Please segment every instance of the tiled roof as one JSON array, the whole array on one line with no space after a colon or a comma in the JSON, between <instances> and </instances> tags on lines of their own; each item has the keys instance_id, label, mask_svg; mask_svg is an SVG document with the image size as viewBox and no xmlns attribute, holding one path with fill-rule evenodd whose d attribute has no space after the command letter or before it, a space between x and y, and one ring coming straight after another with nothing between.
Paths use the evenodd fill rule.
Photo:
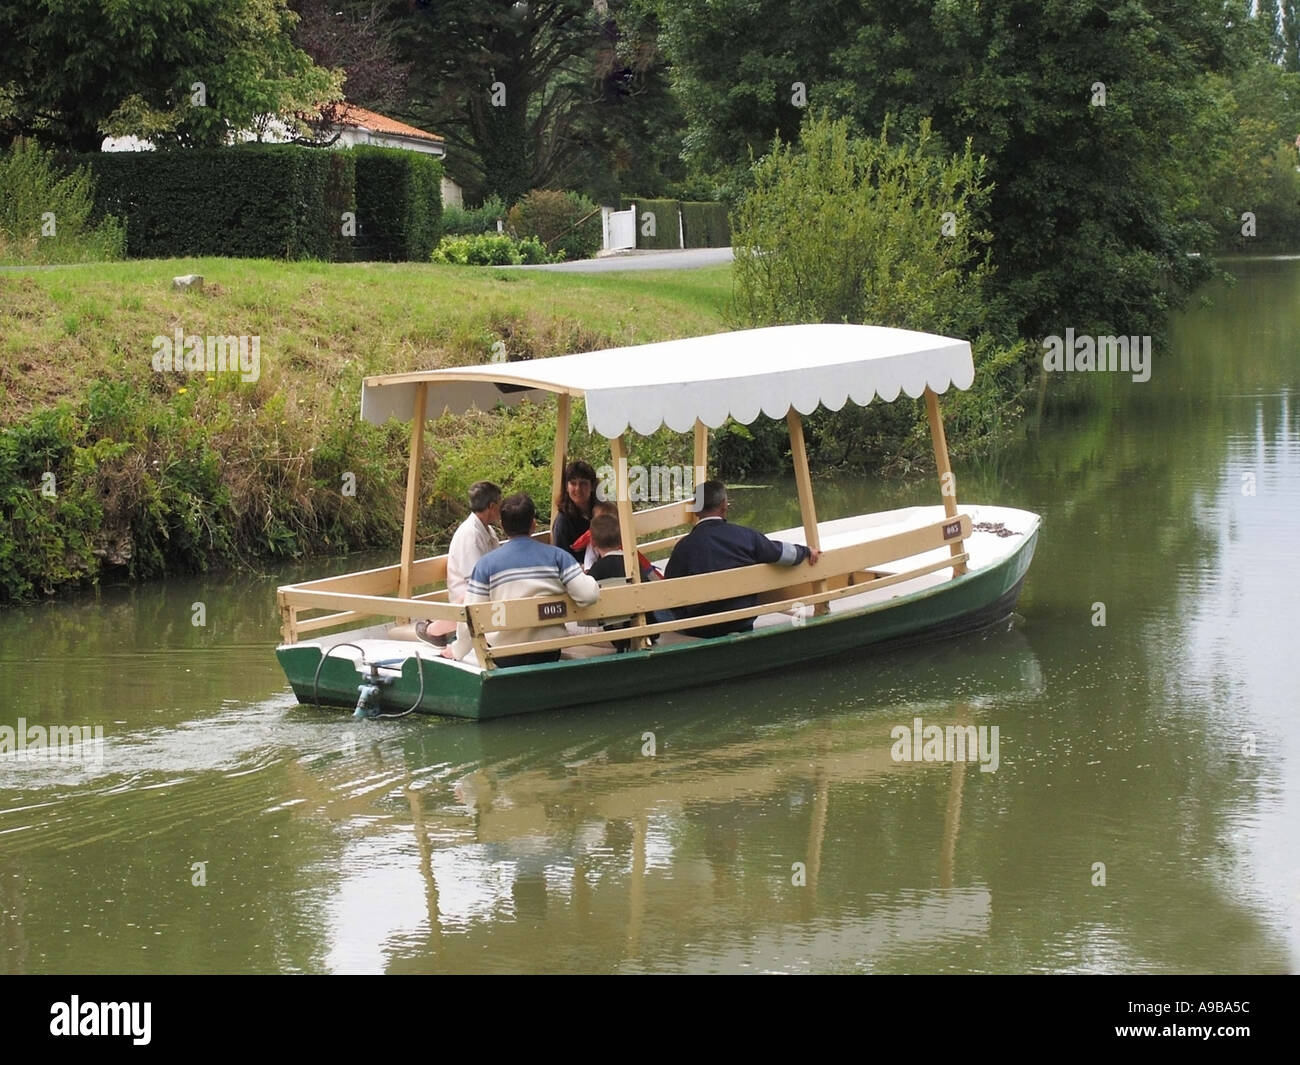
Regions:
<instances>
[{"instance_id":1,"label":"tiled roof","mask_svg":"<svg viewBox=\"0 0 1300 1065\"><path fill-rule=\"evenodd\" d=\"M344 104L339 114L337 124L343 126L363 128L372 132L436 142L441 142L445 139L438 135L417 128L388 117L352 104Z\"/></svg>"}]
</instances>

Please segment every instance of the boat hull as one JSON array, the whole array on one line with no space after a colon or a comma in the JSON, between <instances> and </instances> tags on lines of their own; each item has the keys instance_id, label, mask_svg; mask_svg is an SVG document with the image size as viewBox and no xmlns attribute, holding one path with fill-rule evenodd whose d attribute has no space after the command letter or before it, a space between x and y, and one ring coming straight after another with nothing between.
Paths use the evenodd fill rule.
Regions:
<instances>
[{"instance_id":1,"label":"boat hull","mask_svg":"<svg viewBox=\"0 0 1300 1065\"><path fill-rule=\"evenodd\" d=\"M397 713L412 707L421 712L479 720L648 695L760 673L867 648L881 649L972 632L1009 615L1017 600L1037 543L1036 528L1015 550L995 564L927 588L857 610L810 618L800 624L656 647L650 650L485 671L474 671L406 658L400 674L380 692L383 713ZM353 707L357 704L359 675L352 661L338 656L321 660L321 649L313 644L281 646L276 653L300 703Z\"/></svg>"}]
</instances>

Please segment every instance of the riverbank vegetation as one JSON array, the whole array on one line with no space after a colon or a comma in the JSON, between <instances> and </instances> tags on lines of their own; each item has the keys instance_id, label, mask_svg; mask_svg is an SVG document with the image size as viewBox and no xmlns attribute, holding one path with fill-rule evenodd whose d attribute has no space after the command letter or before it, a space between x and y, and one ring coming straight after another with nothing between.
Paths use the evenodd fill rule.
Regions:
<instances>
[{"instance_id":1,"label":"riverbank vegetation","mask_svg":"<svg viewBox=\"0 0 1300 1065\"><path fill-rule=\"evenodd\" d=\"M358 418L360 382L368 374L489 361L498 342L510 360L722 330L731 290L730 269L584 276L432 266L293 264L247 260L195 260L74 266L45 271L0 273L0 548L0 601L27 598L107 576L140 578L390 544L399 538L408 426L368 426ZM442 419L431 427L420 530L428 545L445 547L450 528L463 517L468 484L485 477L532 493L547 511L553 427L548 412L526 406L517 412ZM186 336L258 335L261 361L254 381L232 372L160 373L153 370L154 337L171 338L178 329ZM687 456L654 437L637 443L636 461L681 463ZM202 291L173 292L170 278L191 271L205 276ZM578 432L575 447L600 463L608 460Z\"/></svg>"}]
</instances>

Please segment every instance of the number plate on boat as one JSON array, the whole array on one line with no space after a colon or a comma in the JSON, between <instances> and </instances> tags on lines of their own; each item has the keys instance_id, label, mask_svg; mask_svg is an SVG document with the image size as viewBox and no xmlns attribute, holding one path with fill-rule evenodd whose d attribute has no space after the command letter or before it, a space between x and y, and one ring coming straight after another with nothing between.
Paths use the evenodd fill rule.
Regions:
<instances>
[{"instance_id":1,"label":"number plate on boat","mask_svg":"<svg viewBox=\"0 0 1300 1065\"><path fill-rule=\"evenodd\" d=\"M948 540L961 537L961 522L958 520L943 525L942 530L943 539Z\"/></svg>"},{"instance_id":2,"label":"number plate on boat","mask_svg":"<svg viewBox=\"0 0 1300 1065\"><path fill-rule=\"evenodd\" d=\"M538 616L539 620L549 620L567 617L567 603L563 602L558 602L554 603L538 604Z\"/></svg>"}]
</instances>

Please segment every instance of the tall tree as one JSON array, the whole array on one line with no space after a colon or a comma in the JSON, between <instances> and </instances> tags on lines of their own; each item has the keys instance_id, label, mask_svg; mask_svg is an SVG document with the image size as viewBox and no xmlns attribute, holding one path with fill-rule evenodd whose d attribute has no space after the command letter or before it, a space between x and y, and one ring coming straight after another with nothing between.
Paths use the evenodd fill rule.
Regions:
<instances>
[{"instance_id":1,"label":"tall tree","mask_svg":"<svg viewBox=\"0 0 1300 1065\"><path fill-rule=\"evenodd\" d=\"M448 171L473 197L497 195L511 203L533 187L546 186L560 174L581 148L571 135L578 113L590 94L593 57L601 33L601 14L590 0L533 0L529 2L483 4L481 0L398 0L403 57L412 63L412 99L406 112L445 136L450 146Z\"/></svg>"},{"instance_id":2,"label":"tall tree","mask_svg":"<svg viewBox=\"0 0 1300 1065\"><path fill-rule=\"evenodd\" d=\"M1186 253L1203 246L1209 235L1185 223L1199 147L1189 139L1200 111L1210 105L1203 75L1240 62L1236 26L1218 0L1137 0L1118 6L1081 0L1006 1L977 5L941 0L900 0L866 6L844 0L809 0L796 6L774 0L718 0L705 6L662 2L664 38L688 115L687 145L693 161L733 187L748 150L792 129L791 81L805 82L808 104L853 119L861 131L876 131L887 115L895 116L900 130L914 129L928 115L950 150L970 138L977 153L988 156L994 190L987 217L1000 284L1011 297L1024 333L1043 336L1070 325L1134 333L1154 329L1166 307L1198 280L1207 267Z\"/></svg>"},{"instance_id":3,"label":"tall tree","mask_svg":"<svg viewBox=\"0 0 1300 1065\"><path fill-rule=\"evenodd\" d=\"M593 91L575 118L572 136L580 149L562 177L565 183L581 189L605 203L617 204L620 192L643 196L679 195L683 193L687 167L681 157L684 115L672 91L668 63L659 44L659 25L650 0L625 0L604 6L604 19L591 76Z\"/></svg>"},{"instance_id":4,"label":"tall tree","mask_svg":"<svg viewBox=\"0 0 1300 1065\"><path fill-rule=\"evenodd\" d=\"M299 19L291 36L319 67L342 70L346 78L343 89L349 103L383 112L405 105L411 65L398 59L397 28L381 0L289 0Z\"/></svg>"},{"instance_id":5,"label":"tall tree","mask_svg":"<svg viewBox=\"0 0 1300 1065\"><path fill-rule=\"evenodd\" d=\"M1281 41L1279 49L1283 68L1289 72L1300 72L1300 4L1293 0L1281 0L1282 14L1281 26L1276 29Z\"/></svg>"},{"instance_id":6,"label":"tall tree","mask_svg":"<svg viewBox=\"0 0 1300 1065\"><path fill-rule=\"evenodd\" d=\"M84 151L97 150L106 132L143 134L162 144L222 144L236 131L252 127L261 116L309 111L339 94L340 76L314 66L308 56L289 39L295 17L281 0L11 0L0 7L0 98L6 102L0 120L0 135L32 134L49 143Z\"/></svg>"}]
</instances>

